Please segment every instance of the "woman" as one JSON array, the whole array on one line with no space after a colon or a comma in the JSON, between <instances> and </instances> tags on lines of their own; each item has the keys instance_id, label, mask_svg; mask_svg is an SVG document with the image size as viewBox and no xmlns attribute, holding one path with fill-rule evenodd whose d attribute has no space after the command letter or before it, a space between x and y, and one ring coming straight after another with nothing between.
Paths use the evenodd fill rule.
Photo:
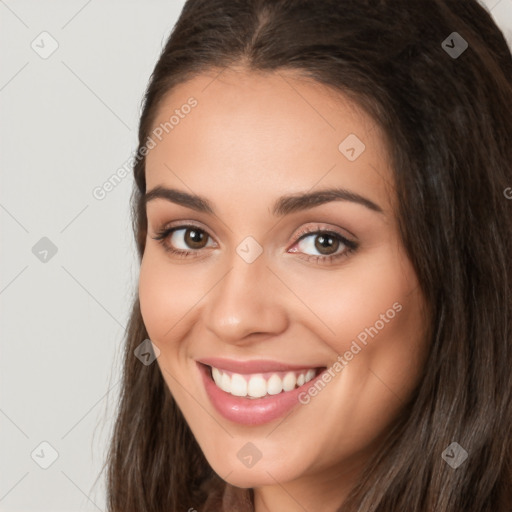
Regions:
<instances>
[{"instance_id":1,"label":"woman","mask_svg":"<svg viewBox=\"0 0 512 512\"><path fill-rule=\"evenodd\" d=\"M108 461L108 499L110 512L199 510L272 511L508 511L512 505L512 375L512 202L506 191L512 186L512 59L504 38L486 11L475 1L188 0L152 74L141 115L133 201L135 234L141 263L139 286L127 336L122 396Z\"/></svg>"}]
</instances>

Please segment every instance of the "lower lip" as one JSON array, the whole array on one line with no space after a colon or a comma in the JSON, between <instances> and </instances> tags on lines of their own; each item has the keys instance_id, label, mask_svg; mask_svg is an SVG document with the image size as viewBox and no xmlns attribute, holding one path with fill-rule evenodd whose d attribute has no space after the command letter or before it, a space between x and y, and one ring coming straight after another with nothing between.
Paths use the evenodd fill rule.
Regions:
<instances>
[{"instance_id":1,"label":"lower lip","mask_svg":"<svg viewBox=\"0 0 512 512\"><path fill-rule=\"evenodd\" d=\"M197 362L205 386L206 392L216 410L225 418L236 423L246 425L261 425L282 417L297 405L302 405L298 398L300 394L307 391L324 372L321 372L309 382L288 392L282 392L276 395L268 395L262 398L252 399L234 396L217 387L210 375L210 367Z\"/></svg>"}]
</instances>

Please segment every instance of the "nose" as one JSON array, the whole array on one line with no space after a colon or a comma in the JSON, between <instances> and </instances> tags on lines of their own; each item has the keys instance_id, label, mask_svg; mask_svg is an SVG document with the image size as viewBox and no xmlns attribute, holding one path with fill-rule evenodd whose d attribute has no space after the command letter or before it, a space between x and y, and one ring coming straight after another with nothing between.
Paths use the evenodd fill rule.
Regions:
<instances>
[{"instance_id":1,"label":"nose","mask_svg":"<svg viewBox=\"0 0 512 512\"><path fill-rule=\"evenodd\" d=\"M206 328L210 331L219 339L234 344L241 344L248 343L256 337L260 341L264 338L278 335L287 329L289 320L284 299L280 292L280 282L268 267L263 255L249 264L236 254L230 261L231 267L214 287L207 296L207 301L203 309L203 320Z\"/></svg>"}]
</instances>

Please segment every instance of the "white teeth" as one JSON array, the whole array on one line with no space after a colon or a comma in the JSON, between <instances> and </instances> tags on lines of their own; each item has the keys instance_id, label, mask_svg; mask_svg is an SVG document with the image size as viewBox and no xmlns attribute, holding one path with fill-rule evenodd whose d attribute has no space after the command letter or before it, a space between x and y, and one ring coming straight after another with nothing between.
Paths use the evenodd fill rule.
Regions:
<instances>
[{"instance_id":1,"label":"white teeth","mask_svg":"<svg viewBox=\"0 0 512 512\"><path fill-rule=\"evenodd\" d=\"M222 376L220 386L222 390L226 392L231 393L231 378L225 373L223 373Z\"/></svg>"},{"instance_id":2,"label":"white teeth","mask_svg":"<svg viewBox=\"0 0 512 512\"><path fill-rule=\"evenodd\" d=\"M286 391L290 391L294 389L297 381L295 374L292 372L288 372L285 376L283 380L283 390Z\"/></svg>"},{"instance_id":3,"label":"white teeth","mask_svg":"<svg viewBox=\"0 0 512 512\"><path fill-rule=\"evenodd\" d=\"M247 395L248 387L247 381L239 374L233 374L231 378L231 389L230 391L232 395L239 396L243 397Z\"/></svg>"},{"instance_id":4,"label":"white teeth","mask_svg":"<svg viewBox=\"0 0 512 512\"><path fill-rule=\"evenodd\" d=\"M276 395L282 392L287 392L312 380L316 375L316 370L312 369L306 370L299 372L280 372L280 376L276 373L272 374L267 381L262 374L247 375L245 376L236 373L230 374L212 366L211 370L213 379L216 385L224 391L238 397L259 398L269 395Z\"/></svg>"},{"instance_id":5,"label":"white teeth","mask_svg":"<svg viewBox=\"0 0 512 512\"><path fill-rule=\"evenodd\" d=\"M217 386L220 387L222 376L221 371L214 367L212 367L212 376Z\"/></svg>"},{"instance_id":6,"label":"white teeth","mask_svg":"<svg viewBox=\"0 0 512 512\"><path fill-rule=\"evenodd\" d=\"M305 376L305 382L309 382L310 380L314 378L315 374L315 370L311 369L309 370L308 370Z\"/></svg>"},{"instance_id":7,"label":"white teeth","mask_svg":"<svg viewBox=\"0 0 512 512\"><path fill-rule=\"evenodd\" d=\"M278 375L274 374L270 377L270 378L267 383L267 390L268 394L273 395L275 395L281 392L283 388L283 384L281 379L280 379Z\"/></svg>"},{"instance_id":8,"label":"white teeth","mask_svg":"<svg viewBox=\"0 0 512 512\"><path fill-rule=\"evenodd\" d=\"M248 383L247 389L247 393L250 397L257 398L265 396L267 393L267 388L265 379L261 376L257 375L251 377Z\"/></svg>"}]
</instances>

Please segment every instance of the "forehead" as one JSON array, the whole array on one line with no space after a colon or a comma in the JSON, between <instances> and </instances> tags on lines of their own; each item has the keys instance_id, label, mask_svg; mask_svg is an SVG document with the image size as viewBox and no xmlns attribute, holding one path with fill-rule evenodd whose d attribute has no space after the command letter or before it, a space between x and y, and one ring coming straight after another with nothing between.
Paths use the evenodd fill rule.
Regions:
<instances>
[{"instance_id":1,"label":"forehead","mask_svg":"<svg viewBox=\"0 0 512 512\"><path fill-rule=\"evenodd\" d=\"M158 109L152 128L155 146L146 157L146 178L148 190L156 185L179 184L177 177L183 178L189 188L207 193L209 184L222 184L224 190L268 193L269 199L285 190L289 193L302 192L317 186L340 186L366 192L384 206L390 202L388 185L393 181L384 137L378 125L360 106L338 91L288 71L257 73L239 69L224 69L200 75L177 86L164 97Z\"/></svg>"}]
</instances>

